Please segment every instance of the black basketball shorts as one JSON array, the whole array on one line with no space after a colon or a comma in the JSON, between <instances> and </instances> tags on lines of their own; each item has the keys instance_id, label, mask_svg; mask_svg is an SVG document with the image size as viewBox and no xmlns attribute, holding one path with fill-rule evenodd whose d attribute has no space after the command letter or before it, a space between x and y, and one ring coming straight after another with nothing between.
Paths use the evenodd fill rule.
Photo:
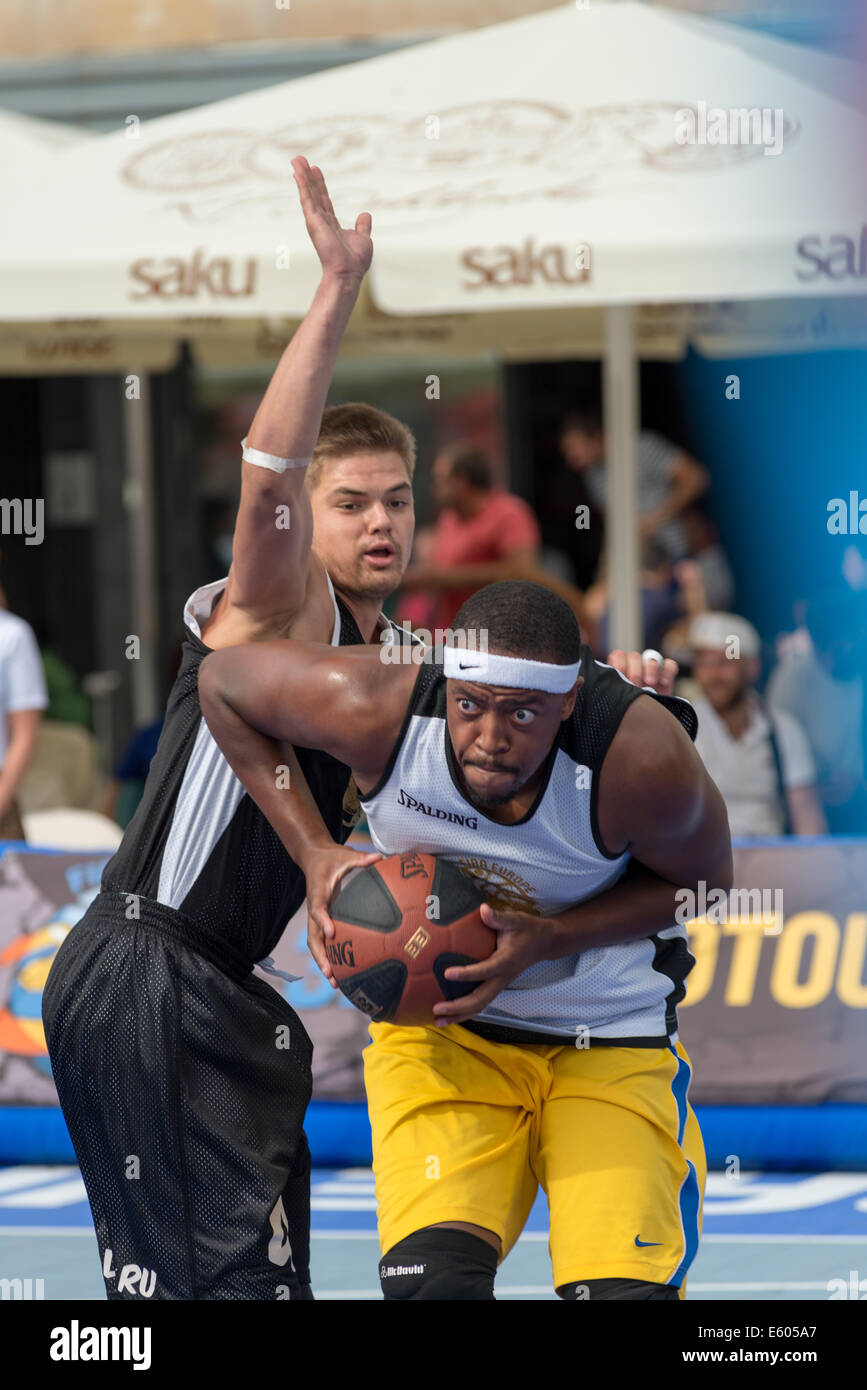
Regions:
<instances>
[{"instance_id":1,"label":"black basketball shorts","mask_svg":"<svg viewBox=\"0 0 867 1390\"><path fill-rule=\"evenodd\" d=\"M180 913L138 897L139 919L126 920L127 894L101 893L62 945L52 965L43 996L43 1018L55 1083L91 1205L108 1299L309 1299L310 1159L302 1125L311 1090L311 1041L295 1012L267 983L241 969L232 977L216 964L213 951L190 948Z\"/></svg>"}]
</instances>

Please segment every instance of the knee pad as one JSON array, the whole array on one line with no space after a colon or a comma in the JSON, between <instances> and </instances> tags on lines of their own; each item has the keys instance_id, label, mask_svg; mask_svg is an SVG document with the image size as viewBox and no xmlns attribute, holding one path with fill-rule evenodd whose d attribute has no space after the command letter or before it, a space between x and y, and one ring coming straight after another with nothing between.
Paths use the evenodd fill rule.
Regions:
<instances>
[{"instance_id":1,"label":"knee pad","mask_svg":"<svg viewBox=\"0 0 867 1390\"><path fill-rule=\"evenodd\" d=\"M412 1234L392 1247L380 1260L379 1273L384 1299L388 1301L431 1300L476 1301L494 1299L493 1289L498 1259L497 1251L483 1239L468 1232L445 1228L425 1228Z\"/></svg>"},{"instance_id":2,"label":"knee pad","mask_svg":"<svg viewBox=\"0 0 867 1390\"><path fill-rule=\"evenodd\" d=\"M675 1301L679 1299L678 1289L672 1285L660 1284L639 1280L616 1278L607 1278L573 1282L556 1288L557 1296L564 1300L618 1300Z\"/></svg>"}]
</instances>

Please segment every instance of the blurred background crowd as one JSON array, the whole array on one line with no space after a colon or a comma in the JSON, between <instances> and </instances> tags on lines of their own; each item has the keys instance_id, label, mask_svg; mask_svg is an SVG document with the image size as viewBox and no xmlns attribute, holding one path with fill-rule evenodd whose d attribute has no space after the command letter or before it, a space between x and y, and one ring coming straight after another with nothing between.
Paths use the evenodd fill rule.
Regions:
<instances>
[{"instance_id":1,"label":"blurred background crowd","mask_svg":"<svg viewBox=\"0 0 867 1390\"><path fill-rule=\"evenodd\" d=\"M699 711L698 749L725 798L734 837L866 833L865 674L867 667L867 567L864 544L857 537L845 549L836 586L817 590L794 554L787 578L792 622L778 630L760 630L738 597L744 585L721 537L709 470L686 449L655 430L643 429L638 440L642 642L679 662L678 689ZM417 477L417 534L402 589L388 605L392 617L417 629L447 629L470 591L501 578L529 578L551 586L571 604L596 659L607 659L610 579L606 542L606 443L598 400L588 399L563 412L555 425L557 461L533 500L506 486L504 461L484 411L473 429L473 395L465 399L465 430L423 452ZM123 671L76 672L57 651L49 633L36 634L0 589L0 694L4 717L0 737L0 838L56 838L61 812L99 812L125 827L138 802L161 729L161 718L137 727L118 725L115 697L123 682ZM233 441L255 407L255 398L245 393L201 416L203 444L202 542L197 558L200 583L220 577L228 568L240 472ZM180 660L180 622L168 641L162 684L167 695Z\"/></svg>"}]
</instances>

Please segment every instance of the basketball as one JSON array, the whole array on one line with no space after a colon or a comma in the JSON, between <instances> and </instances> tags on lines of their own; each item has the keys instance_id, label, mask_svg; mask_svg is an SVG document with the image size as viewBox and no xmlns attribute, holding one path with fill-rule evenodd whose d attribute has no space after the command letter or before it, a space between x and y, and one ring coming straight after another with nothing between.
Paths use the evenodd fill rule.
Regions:
<instances>
[{"instance_id":1,"label":"basketball","mask_svg":"<svg viewBox=\"0 0 867 1390\"><path fill-rule=\"evenodd\" d=\"M433 1025L433 1004L470 993L477 985L446 980L444 973L448 967L477 963L487 958L496 947L496 933L482 922L479 910L485 899L479 887L452 863L430 854L413 852L394 855L347 876L331 901L330 913L337 934L326 943L326 952L341 992L375 1022L390 1022L407 1026Z\"/></svg>"}]
</instances>

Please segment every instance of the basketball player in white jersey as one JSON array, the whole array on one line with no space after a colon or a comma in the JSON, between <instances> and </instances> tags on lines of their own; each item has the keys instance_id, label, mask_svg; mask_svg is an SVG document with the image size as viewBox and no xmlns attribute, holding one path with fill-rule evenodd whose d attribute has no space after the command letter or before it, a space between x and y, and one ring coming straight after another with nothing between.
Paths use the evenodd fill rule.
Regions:
<instances>
[{"instance_id":1,"label":"basketball player in white jersey","mask_svg":"<svg viewBox=\"0 0 867 1390\"><path fill-rule=\"evenodd\" d=\"M492 904L482 914L499 935L496 952L485 963L446 971L446 978L476 984L467 996L436 1006L430 1027L409 1028L374 1022L363 1062L373 1131L384 1293L387 1299L491 1299L496 1267L518 1238L541 1181L549 1199L554 1283L561 1298L678 1299L698 1245L705 1164L701 1135L686 1095L692 1070L677 1033L677 1007L692 960L677 909L682 888L730 888L733 875L725 804L692 745L698 722L688 702L636 688L592 655L567 604L533 583L507 582L484 588L465 603L454 623L466 641L416 665L383 661L383 647L338 652L294 641L215 653L201 667L202 712L231 765L316 889L316 856L328 840L317 820L274 784L279 740L325 750L352 768L375 846L385 854L417 850L446 856L484 884ZM376 1010L375 981L363 988Z\"/></svg>"}]
</instances>

